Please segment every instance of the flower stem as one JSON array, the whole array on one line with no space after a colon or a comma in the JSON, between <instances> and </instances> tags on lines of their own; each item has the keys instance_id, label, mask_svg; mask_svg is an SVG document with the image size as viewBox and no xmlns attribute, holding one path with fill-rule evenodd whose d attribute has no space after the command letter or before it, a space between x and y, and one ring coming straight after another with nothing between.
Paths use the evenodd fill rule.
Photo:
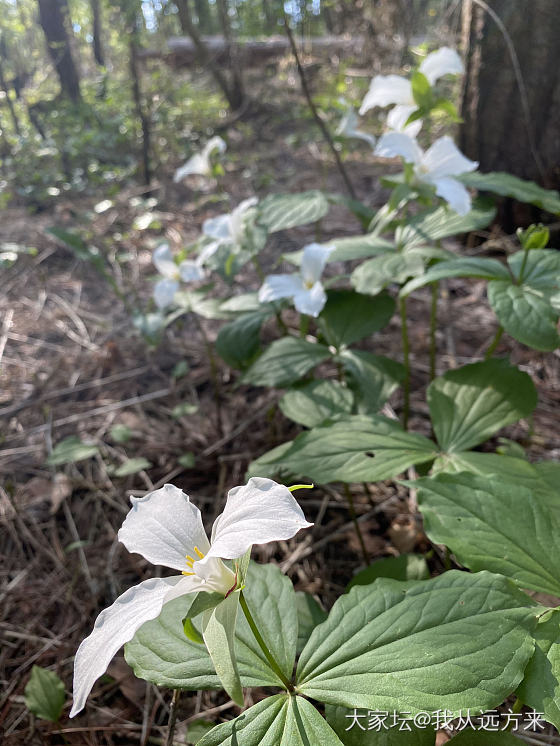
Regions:
<instances>
[{"instance_id":1,"label":"flower stem","mask_svg":"<svg viewBox=\"0 0 560 746\"><path fill-rule=\"evenodd\" d=\"M167 733L166 746L173 746L174 738L174 734L177 715L177 707L179 699L180 693L180 689L174 689L169 709L168 731Z\"/></svg>"},{"instance_id":2,"label":"flower stem","mask_svg":"<svg viewBox=\"0 0 560 746\"><path fill-rule=\"evenodd\" d=\"M307 314L300 314L300 338L305 339L309 330L310 318Z\"/></svg>"},{"instance_id":3,"label":"flower stem","mask_svg":"<svg viewBox=\"0 0 560 746\"><path fill-rule=\"evenodd\" d=\"M485 360L489 360L498 346L504 332L504 328L501 326L499 326L495 335L485 354Z\"/></svg>"},{"instance_id":4,"label":"flower stem","mask_svg":"<svg viewBox=\"0 0 560 746\"><path fill-rule=\"evenodd\" d=\"M525 248L522 264L520 270L517 284L520 285L522 284L528 258L529 253L529 249Z\"/></svg>"},{"instance_id":5,"label":"flower stem","mask_svg":"<svg viewBox=\"0 0 560 746\"><path fill-rule=\"evenodd\" d=\"M437 318L437 309L439 289L439 283L437 281L431 284L431 298L430 321L430 381L433 381L436 375L436 363L437 347L436 340Z\"/></svg>"},{"instance_id":6,"label":"flower stem","mask_svg":"<svg viewBox=\"0 0 560 746\"><path fill-rule=\"evenodd\" d=\"M366 548L365 543L360 526L357 520L353 497L351 492L347 484L344 484L345 493L348 503L351 520L353 521L359 543L366 566L369 565L370 559Z\"/></svg>"},{"instance_id":7,"label":"flower stem","mask_svg":"<svg viewBox=\"0 0 560 746\"><path fill-rule=\"evenodd\" d=\"M242 590L240 593L240 604L252 632L263 653L271 668L281 681L287 690L291 692L294 691L294 686L285 675L266 644L248 607L248 606Z\"/></svg>"},{"instance_id":8,"label":"flower stem","mask_svg":"<svg viewBox=\"0 0 560 746\"><path fill-rule=\"evenodd\" d=\"M399 303L401 322L402 345L403 351L403 361L405 369L405 378L403 384L403 393L404 397L402 417L403 427L406 430L408 426L410 403L410 379L411 375L410 364L410 352L407 321L406 298L400 298Z\"/></svg>"}]
</instances>

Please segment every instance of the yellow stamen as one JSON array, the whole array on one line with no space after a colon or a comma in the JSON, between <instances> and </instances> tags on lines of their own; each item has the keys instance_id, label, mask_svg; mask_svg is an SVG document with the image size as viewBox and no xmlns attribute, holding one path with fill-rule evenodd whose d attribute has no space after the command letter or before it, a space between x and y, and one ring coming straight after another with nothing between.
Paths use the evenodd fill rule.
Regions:
<instances>
[{"instance_id":1,"label":"yellow stamen","mask_svg":"<svg viewBox=\"0 0 560 746\"><path fill-rule=\"evenodd\" d=\"M182 571L182 575L187 576L193 576L196 574L193 572Z\"/></svg>"},{"instance_id":2,"label":"yellow stamen","mask_svg":"<svg viewBox=\"0 0 560 746\"><path fill-rule=\"evenodd\" d=\"M194 549L195 552L200 559L203 559L205 555L195 546Z\"/></svg>"},{"instance_id":3,"label":"yellow stamen","mask_svg":"<svg viewBox=\"0 0 560 746\"><path fill-rule=\"evenodd\" d=\"M195 560L194 558L189 555L186 555L187 564L188 564L192 566L194 564Z\"/></svg>"}]
</instances>

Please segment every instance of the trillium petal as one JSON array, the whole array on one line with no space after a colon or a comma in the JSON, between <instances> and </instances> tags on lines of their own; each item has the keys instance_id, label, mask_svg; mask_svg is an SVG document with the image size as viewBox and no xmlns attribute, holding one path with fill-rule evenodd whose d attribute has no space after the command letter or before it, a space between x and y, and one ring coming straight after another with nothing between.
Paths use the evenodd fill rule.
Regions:
<instances>
[{"instance_id":1,"label":"trillium petal","mask_svg":"<svg viewBox=\"0 0 560 746\"><path fill-rule=\"evenodd\" d=\"M299 275L292 274L276 274L267 276L259 291L258 298L259 302L263 303L285 298L292 298L303 289L303 283Z\"/></svg>"},{"instance_id":2,"label":"trillium petal","mask_svg":"<svg viewBox=\"0 0 560 746\"><path fill-rule=\"evenodd\" d=\"M173 304L175 295L179 288L179 283L177 280L164 278L154 284L153 293L153 297L156 304L159 309L162 310Z\"/></svg>"},{"instance_id":3,"label":"trillium petal","mask_svg":"<svg viewBox=\"0 0 560 746\"><path fill-rule=\"evenodd\" d=\"M374 107L384 107L391 104L414 104L411 82L403 77L395 75L390 75L386 76L378 75L373 78L368 91L362 102L359 112L361 116Z\"/></svg>"},{"instance_id":4,"label":"trillium petal","mask_svg":"<svg viewBox=\"0 0 560 746\"><path fill-rule=\"evenodd\" d=\"M225 152L227 146L225 142L222 138L218 136L213 136L207 143L202 151L202 156L208 159L210 155L216 151L221 154Z\"/></svg>"},{"instance_id":5,"label":"trillium petal","mask_svg":"<svg viewBox=\"0 0 560 746\"><path fill-rule=\"evenodd\" d=\"M315 284L320 278L330 255L336 248L332 245L324 245L316 243L312 243L305 246L303 250L303 254L301 264L301 275L305 285Z\"/></svg>"},{"instance_id":6,"label":"trillium petal","mask_svg":"<svg viewBox=\"0 0 560 746\"><path fill-rule=\"evenodd\" d=\"M202 280L205 276L204 271L199 261L185 260L179 264L179 271L181 279L185 282L196 282Z\"/></svg>"},{"instance_id":7,"label":"trillium petal","mask_svg":"<svg viewBox=\"0 0 560 746\"><path fill-rule=\"evenodd\" d=\"M96 620L92 633L81 642L75 657L74 667L73 706L69 717L73 717L83 709L87 698L95 682L106 670L109 663L121 646L132 639L137 629L144 623L158 616L169 592L182 580L182 575L169 578L151 578L128 590L123 594L109 607L100 613Z\"/></svg>"},{"instance_id":8,"label":"trillium petal","mask_svg":"<svg viewBox=\"0 0 560 746\"><path fill-rule=\"evenodd\" d=\"M200 251L197 259L197 263L202 267L208 259L210 259L222 245L227 244L227 241L221 240L216 240L210 242L203 247Z\"/></svg>"},{"instance_id":9,"label":"trillium petal","mask_svg":"<svg viewBox=\"0 0 560 746\"><path fill-rule=\"evenodd\" d=\"M464 71L462 60L456 50L448 47L443 47L426 56L420 65L419 69L425 76L432 86L439 78L447 74L462 74Z\"/></svg>"},{"instance_id":10,"label":"trillium petal","mask_svg":"<svg viewBox=\"0 0 560 746\"><path fill-rule=\"evenodd\" d=\"M422 120L417 120L408 125L406 123L411 114L418 109L416 105L396 105L388 112L386 123L389 130L397 132L402 132L415 139L422 128Z\"/></svg>"},{"instance_id":11,"label":"trillium petal","mask_svg":"<svg viewBox=\"0 0 560 746\"><path fill-rule=\"evenodd\" d=\"M240 558L253 544L262 544L291 538L301 529L313 525L306 521L300 506L286 487L266 478L252 477L246 485L235 488L229 491L225 508L214 524L212 532L212 545L206 556L198 565L207 562L209 557L220 557L226 559Z\"/></svg>"},{"instance_id":12,"label":"trillium petal","mask_svg":"<svg viewBox=\"0 0 560 746\"><path fill-rule=\"evenodd\" d=\"M209 218L204 221L202 228L203 234L212 238L219 239L226 239L230 238L231 232L231 216L228 214L223 214L213 218Z\"/></svg>"},{"instance_id":13,"label":"trillium petal","mask_svg":"<svg viewBox=\"0 0 560 746\"><path fill-rule=\"evenodd\" d=\"M179 183L189 175L195 175L208 176L211 170L211 166L207 155L201 153L197 153L190 157L185 164L175 171L173 179L174 183Z\"/></svg>"},{"instance_id":14,"label":"trillium petal","mask_svg":"<svg viewBox=\"0 0 560 746\"><path fill-rule=\"evenodd\" d=\"M174 261L172 252L168 244L165 243L158 246L154 251L152 257L153 263L160 274L169 279L176 279L178 274L178 269L177 265Z\"/></svg>"},{"instance_id":15,"label":"trillium petal","mask_svg":"<svg viewBox=\"0 0 560 746\"><path fill-rule=\"evenodd\" d=\"M377 156L388 158L396 157L400 156L408 163L418 164L424 154L414 138L403 132L390 132L383 135L379 140L376 148L374 152Z\"/></svg>"},{"instance_id":16,"label":"trillium petal","mask_svg":"<svg viewBox=\"0 0 560 746\"><path fill-rule=\"evenodd\" d=\"M298 292L294 297L294 304L296 309L301 313L317 318L326 303L327 297L321 282L317 281L310 289L305 288Z\"/></svg>"},{"instance_id":17,"label":"trillium petal","mask_svg":"<svg viewBox=\"0 0 560 746\"><path fill-rule=\"evenodd\" d=\"M455 144L452 138L448 136L443 136L434 142L424 155L422 159L422 171L427 174L429 178L433 180L443 177L459 175L463 173L472 171L477 168L478 163L470 160L462 154Z\"/></svg>"},{"instance_id":18,"label":"trillium petal","mask_svg":"<svg viewBox=\"0 0 560 746\"><path fill-rule=\"evenodd\" d=\"M180 570L186 570L186 555L189 554L196 559L193 553L195 545L204 555L210 547L203 525L199 509L191 503L187 495L170 483L161 488L152 492L141 498L131 497L132 507L118 533L118 538L126 547L129 552L139 553L150 562Z\"/></svg>"},{"instance_id":19,"label":"trillium petal","mask_svg":"<svg viewBox=\"0 0 560 746\"><path fill-rule=\"evenodd\" d=\"M358 124L358 117L356 113L353 109L349 109L343 117L336 131L336 134L346 137L352 137L364 140L373 147L375 146L376 139L373 135L360 131L357 126Z\"/></svg>"},{"instance_id":20,"label":"trillium petal","mask_svg":"<svg viewBox=\"0 0 560 746\"><path fill-rule=\"evenodd\" d=\"M450 177L444 177L433 181L436 188L436 194L446 200L451 208L460 215L466 215L471 209L471 197L465 186L457 180Z\"/></svg>"}]
</instances>

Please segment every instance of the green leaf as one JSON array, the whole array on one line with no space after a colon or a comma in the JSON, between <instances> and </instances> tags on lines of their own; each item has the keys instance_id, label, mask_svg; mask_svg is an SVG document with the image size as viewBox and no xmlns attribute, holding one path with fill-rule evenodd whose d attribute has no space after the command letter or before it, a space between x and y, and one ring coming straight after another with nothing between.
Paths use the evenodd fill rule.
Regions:
<instances>
[{"instance_id":1,"label":"green leaf","mask_svg":"<svg viewBox=\"0 0 560 746\"><path fill-rule=\"evenodd\" d=\"M541 292L535 290L525 285L518 286L504 281L494 281L488 284L488 299L500 323L508 334L517 340L534 349L545 351L551 351L560 346L560 337L557 330L558 314L551 306L549 299Z\"/></svg>"},{"instance_id":2,"label":"green leaf","mask_svg":"<svg viewBox=\"0 0 560 746\"><path fill-rule=\"evenodd\" d=\"M515 278L533 289L542 291L548 295L552 296L560 291L560 253L554 249L532 249L525 260L525 251L520 251L508 257L508 262ZM523 267L523 278L521 278L521 271Z\"/></svg>"},{"instance_id":3,"label":"green leaf","mask_svg":"<svg viewBox=\"0 0 560 746\"><path fill-rule=\"evenodd\" d=\"M183 620L183 630L186 637L191 641L195 643L204 645L204 639L195 627L193 622L191 618L187 617Z\"/></svg>"},{"instance_id":4,"label":"green leaf","mask_svg":"<svg viewBox=\"0 0 560 746\"><path fill-rule=\"evenodd\" d=\"M110 428L110 435L113 441L119 444L128 442L133 436L133 431L127 426L123 424L117 424Z\"/></svg>"},{"instance_id":5,"label":"green leaf","mask_svg":"<svg viewBox=\"0 0 560 746\"><path fill-rule=\"evenodd\" d=\"M435 434L442 449L448 453L470 449L486 440L503 427L531 414L537 403L537 393L530 377L509 364L507 360L493 359L472 364L450 371L433 381L428 388L427 398Z\"/></svg>"},{"instance_id":6,"label":"green leaf","mask_svg":"<svg viewBox=\"0 0 560 746\"><path fill-rule=\"evenodd\" d=\"M462 174L456 178L468 187L474 188L513 198L521 202L529 203L555 214L560 214L560 195L557 191L545 189L530 181L526 181L507 173L501 172L481 173L476 171Z\"/></svg>"},{"instance_id":7,"label":"green leaf","mask_svg":"<svg viewBox=\"0 0 560 746\"><path fill-rule=\"evenodd\" d=\"M377 731L369 728L369 721L373 718L368 710L354 708L350 709L331 705L327 705L325 709L327 721L338 735L345 746L435 746L436 731L431 727L423 729L415 728L413 724L404 723L404 718L391 727L393 720L393 713L387 713L386 724ZM378 718L382 720L384 713L380 713Z\"/></svg>"},{"instance_id":8,"label":"green leaf","mask_svg":"<svg viewBox=\"0 0 560 746\"><path fill-rule=\"evenodd\" d=\"M471 257L462 257L451 260L441 262L430 268L422 275L413 279L405 285L401 291L401 296L406 297L415 290L430 283L452 277L464 277L479 278L491 280L502 279L511 283L511 278L506 266L495 259Z\"/></svg>"},{"instance_id":9,"label":"green leaf","mask_svg":"<svg viewBox=\"0 0 560 746\"><path fill-rule=\"evenodd\" d=\"M488 293L490 303L502 325L511 336L529 346L546 351L554 349L560 345L560 339L557 329L558 318L560 311L560 253L555 250L534 249L525 257L525 250L508 257L508 261L517 284L493 282L489 284Z\"/></svg>"},{"instance_id":10,"label":"green leaf","mask_svg":"<svg viewBox=\"0 0 560 746\"><path fill-rule=\"evenodd\" d=\"M255 358L260 346L260 331L264 321L268 318L269 312L258 311L244 314L222 327L215 342L217 352L227 364L236 369L243 369Z\"/></svg>"},{"instance_id":11,"label":"green leaf","mask_svg":"<svg viewBox=\"0 0 560 746\"><path fill-rule=\"evenodd\" d=\"M329 357L330 353L327 347L290 336L279 339L272 343L246 372L243 378L244 382L259 386L288 386L301 378L312 369Z\"/></svg>"},{"instance_id":12,"label":"green leaf","mask_svg":"<svg viewBox=\"0 0 560 746\"><path fill-rule=\"evenodd\" d=\"M311 594L299 590L296 594L296 598L298 622L298 630L297 653L301 653L315 627L325 621L328 615Z\"/></svg>"},{"instance_id":13,"label":"green leaf","mask_svg":"<svg viewBox=\"0 0 560 746\"><path fill-rule=\"evenodd\" d=\"M348 290L330 290L327 294L327 301L319 317L318 322L320 328L329 343L338 349L344 345L349 345L375 333L386 326L394 313L395 305L394 300L386 293L373 298Z\"/></svg>"},{"instance_id":14,"label":"green leaf","mask_svg":"<svg viewBox=\"0 0 560 746\"><path fill-rule=\"evenodd\" d=\"M467 473L454 474L441 474L407 483L418 488L418 501L424 520L425 531L432 542L448 546L461 564L475 572L484 569L505 575L521 587L544 592L560 597L560 521L553 516L545 505L526 488L498 477L483 477Z\"/></svg>"},{"instance_id":15,"label":"green leaf","mask_svg":"<svg viewBox=\"0 0 560 746\"><path fill-rule=\"evenodd\" d=\"M263 309L258 299L258 293L254 292L249 293L244 293L237 296L234 296L221 303L221 310L229 314L246 313Z\"/></svg>"},{"instance_id":16,"label":"green leaf","mask_svg":"<svg viewBox=\"0 0 560 746\"><path fill-rule=\"evenodd\" d=\"M283 414L290 419L309 428L320 425L326 420L342 415L350 414L352 410L354 397L351 391L336 381L320 380L308 383L287 392L279 401L279 407Z\"/></svg>"},{"instance_id":17,"label":"green leaf","mask_svg":"<svg viewBox=\"0 0 560 746\"><path fill-rule=\"evenodd\" d=\"M166 603L158 618L144 624L125 648L125 657L136 676L161 686L191 690L204 689L221 689L221 684L205 647L188 640L183 631L183 620L188 613L194 598L194 594ZM298 630L295 596L291 581L275 566L250 563L244 594L252 614L270 650L287 677L291 677L295 656ZM237 617L235 649L242 686L246 687L265 686L279 687L283 685L271 669L241 612Z\"/></svg>"},{"instance_id":18,"label":"green leaf","mask_svg":"<svg viewBox=\"0 0 560 746\"><path fill-rule=\"evenodd\" d=\"M80 260L89 262L101 274L106 277L108 274L104 258L96 247L91 247L78 235L57 227L48 228L46 232L56 238L72 251L73 254Z\"/></svg>"},{"instance_id":19,"label":"green leaf","mask_svg":"<svg viewBox=\"0 0 560 746\"><path fill-rule=\"evenodd\" d=\"M57 674L44 668L33 665L30 678L25 688L25 704L29 711L39 718L53 722L57 722L61 716L65 701L65 691L63 683Z\"/></svg>"},{"instance_id":20,"label":"green leaf","mask_svg":"<svg viewBox=\"0 0 560 746\"><path fill-rule=\"evenodd\" d=\"M382 356L378 356L366 351L345 349L336 357L342 364L347 375L349 385L355 392L358 403L358 413L377 413L405 378L405 369L401 363Z\"/></svg>"},{"instance_id":21,"label":"green leaf","mask_svg":"<svg viewBox=\"0 0 560 746\"><path fill-rule=\"evenodd\" d=\"M417 70L412 74L411 79L412 94L415 102L418 107L425 110L430 110L433 102L432 88L428 80L424 74Z\"/></svg>"},{"instance_id":22,"label":"green leaf","mask_svg":"<svg viewBox=\"0 0 560 746\"><path fill-rule=\"evenodd\" d=\"M326 622L315 629L301 655L297 672L297 688L303 694L324 703L379 710L416 712L446 709L456 713L467 709L482 711L496 707L519 685L534 645L531 634L536 624L536 611L530 598L516 588L505 578L484 572L473 575L463 572L452 571L405 589L398 581L380 579L371 586L356 586L336 601Z\"/></svg>"},{"instance_id":23,"label":"green leaf","mask_svg":"<svg viewBox=\"0 0 560 746\"><path fill-rule=\"evenodd\" d=\"M397 246L409 248L418 244L432 244L444 238L485 228L495 217L496 211L493 205L487 200L474 200L470 213L462 216L445 206L436 207L418 214L408 219L406 225L398 227L394 238Z\"/></svg>"},{"instance_id":24,"label":"green leaf","mask_svg":"<svg viewBox=\"0 0 560 746\"><path fill-rule=\"evenodd\" d=\"M194 746L207 734L213 729L215 723L202 719L200 719L188 724L187 728L186 743L192 746Z\"/></svg>"},{"instance_id":25,"label":"green leaf","mask_svg":"<svg viewBox=\"0 0 560 746\"><path fill-rule=\"evenodd\" d=\"M143 457L134 458L128 459L121 464L114 472L114 476L119 477L125 477L139 472L143 470L151 468L153 464Z\"/></svg>"},{"instance_id":26,"label":"green leaf","mask_svg":"<svg viewBox=\"0 0 560 746\"><path fill-rule=\"evenodd\" d=\"M71 436L62 440L53 448L52 452L46 460L46 465L55 466L72 463L91 458L99 453L97 446L82 442L77 436Z\"/></svg>"},{"instance_id":27,"label":"green leaf","mask_svg":"<svg viewBox=\"0 0 560 746\"><path fill-rule=\"evenodd\" d=\"M535 651L526 669L524 679L517 693L522 702L543 714L547 721L551 723L558 729L560 728L560 610L554 609L545 614L540 620L534 636L536 643Z\"/></svg>"},{"instance_id":28,"label":"green leaf","mask_svg":"<svg viewBox=\"0 0 560 746\"><path fill-rule=\"evenodd\" d=\"M173 407L172 412L172 416L177 419L191 415L197 412L199 408L198 405L187 401L185 401L180 403Z\"/></svg>"},{"instance_id":29,"label":"green leaf","mask_svg":"<svg viewBox=\"0 0 560 746\"><path fill-rule=\"evenodd\" d=\"M259 222L266 227L269 233L273 233L282 230L314 222L326 215L329 209L329 204L325 195L320 190L312 190L296 194L278 194L270 195L259 203Z\"/></svg>"},{"instance_id":30,"label":"green leaf","mask_svg":"<svg viewBox=\"0 0 560 746\"><path fill-rule=\"evenodd\" d=\"M414 464L429 461L437 455L436 445L423 436L405 432L397 422L380 416L365 416L357 415L302 433L285 450L277 449L259 458L259 465L268 469L272 464L298 477L306 477L318 483L326 483L334 481L350 482L377 481L395 476ZM251 473L255 473L255 463L250 466Z\"/></svg>"},{"instance_id":31,"label":"green leaf","mask_svg":"<svg viewBox=\"0 0 560 746\"><path fill-rule=\"evenodd\" d=\"M376 257L365 262L356 268L352 274L351 279L352 284L358 292L372 295L376 295L388 285L393 283L402 284L410 277L422 275L424 271L425 260L422 256L412 250L408 252L392 252Z\"/></svg>"},{"instance_id":32,"label":"green leaf","mask_svg":"<svg viewBox=\"0 0 560 746\"><path fill-rule=\"evenodd\" d=\"M312 704L301 697L281 694L263 700L236 718L215 728L196 745L198 746L327 746L344 746L334 732Z\"/></svg>"},{"instance_id":33,"label":"green leaf","mask_svg":"<svg viewBox=\"0 0 560 746\"><path fill-rule=\"evenodd\" d=\"M451 100L444 98L439 98L432 106L432 112L440 111L448 115L454 123L460 123L463 121L460 116L455 105Z\"/></svg>"},{"instance_id":34,"label":"green leaf","mask_svg":"<svg viewBox=\"0 0 560 746\"><path fill-rule=\"evenodd\" d=\"M213 608L205 610L202 615L202 636L224 690L239 707L244 705L243 692L236 657L234 636L239 603L239 591L234 591Z\"/></svg>"},{"instance_id":35,"label":"green leaf","mask_svg":"<svg viewBox=\"0 0 560 746\"><path fill-rule=\"evenodd\" d=\"M194 454L191 452L186 452L177 459L178 463L186 469L194 468L196 462Z\"/></svg>"},{"instance_id":36,"label":"green leaf","mask_svg":"<svg viewBox=\"0 0 560 746\"><path fill-rule=\"evenodd\" d=\"M444 454L436 460L432 469L432 473L442 472L451 473L466 471L483 476L494 475L507 482L512 482L526 487L560 520L560 502L557 497L559 473L554 467L558 466L558 462L543 462L531 464L524 459L493 453L471 452L456 452L450 455ZM547 474L550 465L550 475ZM545 470L540 469L545 465Z\"/></svg>"},{"instance_id":37,"label":"green leaf","mask_svg":"<svg viewBox=\"0 0 560 746\"><path fill-rule=\"evenodd\" d=\"M329 255L328 262L341 261L347 261L365 258L395 250L395 246L391 241L370 233L368 234L351 237L336 238L329 241L323 245L334 246L334 251ZM303 249L282 254L283 259L297 266L301 266L303 254Z\"/></svg>"},{"instance_id":38,"label":"green leaf","mask_svg":"<svg viewBox=\"0 0 560 746\"><path fill-rule=\"evenodd\" d=\"M423 580L429 578L429 571L426 561L423 556L414 554L404 554L397 557L384 558L376 561L355 575L346 587L348 591L355 585L369 585L379 578L388 578L401 581L414 581Z\"/></svg>"},{"instance_id":39,"label":"green leaf","mask_svg":"<svg viewBox=\"0 0 560 746\"><path fill-rule=\"evenodd\" d=\"M473 730L469 729L463 731L448 742L453 746L522 746L527 742L517 738L510 733L506 732L493 732L486 730Z\"/></svg>"}]
</instances>

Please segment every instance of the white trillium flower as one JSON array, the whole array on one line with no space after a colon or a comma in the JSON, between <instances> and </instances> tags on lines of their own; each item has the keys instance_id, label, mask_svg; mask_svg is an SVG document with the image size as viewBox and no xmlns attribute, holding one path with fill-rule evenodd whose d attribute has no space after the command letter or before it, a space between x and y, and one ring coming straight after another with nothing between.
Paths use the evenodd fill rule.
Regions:
<instances>
[{"instance_id":1,"label":"white trillium flower","mask_svg":"<svg viewBox=\"0 0 560 746\"><path fill-rule=\"evenodd\" d=\"M361 116L374 107L384 107L392 104L418 107L415 103L410 80L398 75L378 75L372 79L368 92L365 96L359 111ZM460 74L464 72L463 64L457 52L449 47L443 47L425 56L418 69L428 80L430 85L434 85L437 80L447 74Z\"/></svg>"},{"instance_id":2,"label":"white trillium flower","mask_svg":"<svg viewBox=\"0 0 560 746\"><path fill-rule=\"evenodd\" d=\"M184 178L190 175L196 175L207 176L211 174L212 170L212 166L210 161L210 157L216 150L221 154L225 152L226 148L226 143L220 136L213 136L200 153L196 153L181 167L175 171L173 181L177 183L181 182Z\"/></svg>"},{"instance_id":3,"label":"white trillium flower","mask_svg":"<svg viewBox=\"0 0 560 746\"><path fill-rule=\"evenodd\" d=\"M91 634L81 643L75 657L72 717L82 710L95 681L105 672L109 663L121 646L132 639L140 626L159 615L164 604L180 596L200 592L217 592L227 597L237 587L237 578L222 560L242 557L252 545L290 539L301 529L314 525L306 521L301 509L288 488L269 479L252 477L247 485L234 488L229 491L225 508L214 523L210 542L205 532L199 510L179 488L169 484L141 498L131 497L132 507L118 533L118 538L130 552L141 554L150 562L179 570L181 574L165 578L151 578L129 589L98 616Z\"/></svg>"},{"instance_id":4,"label":"white trillium flower","mask_svg":"<svg viewBox=\"0 0 560 746\"><path fill-rule=\"evenodd\" d=\"M357 128L358 122L358 116L353 108L349 108L343 117L336 131L337 136L352 137L364 140L372 147L375 147L376 138L372 135L361 131Z\"/></svg>"},{"instance_id":5,"label":"white trillium flower","mask_svg":"<svg viewBox=\"0 0 560 746\"><path fill-rule=\"evenodd\" d=\"M462 61L456 50L448 47L443 47L429 54L424 58L419 67L419 71L425 76L431 85L446 74L463 74L464 68Z\"/></svg>"},{"instance_id":6,"label":"white trillium flower","mask_svg":"<svg viewBox=\"0 0 560 746\"><path fill-rule=\"evenodd\" d=\"M153 253L152 260L157 270L163 277L156 282L153 291L153 297L158 309L163 310L173 304L175 295L179 289L181 280L185 282L194 282L203 279L205 275L200 257L195 260L184 260L179 265L175 262L169 245L165 243L157 247Z\"/></svg>"},{"instance_id":7,"label":"white trillium flower","mask_svg":"<svg viewBox=\"0 0 560 746\"><path fill-rule=\"evenodd\" d=\"M436 194L446 200L451 208L461 215L467 214L471 208L471 197L465 186L454 177L464 173L473 171L478 167L478 163L470 160L463 155L449 136L442 137L435 141L427 151L423 151L414 139L403 133L390 132L381 137L374 153L381 157L401 157L408 163L414 165L414 174L419 181L435 186Z\"/></svg>"},{"instance_id":8,"label":"white trillium flower","mask_svg":"<svg viewBox=\"0 0 560 746\"><path fill-rule=\"evenodd\" d=\"M277 274L267 276L259 292L259 302L263 303L285 298L292 298L296 309L301 313L317 318L326 303L326 295L320 279L326 263L331 253L336 247L313 243L304 247L300 270L299 274Z\"/></svg>"},{"instance_id":9,"label":"white trillium flower","mask_svg":"<svg viewBox=\"0 0 560 746\"><path fill-rule=\"evenodd\" d=\"M249 210L258 204L258 197L252 197L243 201L230 213L218 215L217 217L208 219L204 221L202 229L204 235L214 240L205 246L200 255L200 259L203 263L208 259L222 246L229 246L233 247L242 243L244 237L246 216Z\"/></svg>"}]
</instances>

